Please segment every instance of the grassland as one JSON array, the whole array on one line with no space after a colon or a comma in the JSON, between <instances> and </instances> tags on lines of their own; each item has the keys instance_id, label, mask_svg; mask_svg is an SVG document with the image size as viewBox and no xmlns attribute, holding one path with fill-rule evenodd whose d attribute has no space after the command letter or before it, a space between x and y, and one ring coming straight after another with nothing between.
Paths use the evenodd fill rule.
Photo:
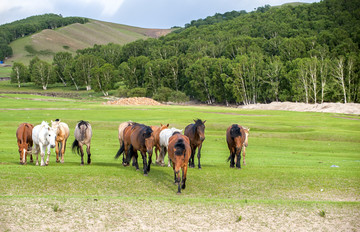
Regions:
<instances>
[{"instance_id":1,"label":"grassland","mask_svg":"<svg viewBox=\"0 0 360 232\"><path fill-rule=\"evenodd\" d=\"M241 110L235 108L215 107L172 106L115 106L103 105L96 101L90 101L29 95L0 94L0 142L0 213L0 230L17 231L21 230L54 231L74 230L78 231L131 230L141 231L168 230L183 231L236 230L257 231L262 230L307 231L311 230L342 231L359 230L360 202L360 116L323 113L311 113L276 111ZM176 195L176 186L172 185L173 177L172 169L153 165L148 177L131 167L122 167L120 160L113 160L118 149L117 128L120 122L130 120L151 125L166 123L182 129L196 118L206 119L206 137L202 152L202 170L189 169L186 188L180 196ZM49 121L58 118L68 123L71 130L64 164L56 163L53 151L50 159L50 166L38 167L31 163L20 166L15 133L18 125L23 122L38 124L43 120ZM230 168L227 162L228 152L225 140L225 130L232 122L251 127L245 166L240 170ZM93 126L92 155L92 165L80 166L80 158L71 152L70 147L73 138L73 128L79 119L88 120Z\"/></svg>"}]
</instances>

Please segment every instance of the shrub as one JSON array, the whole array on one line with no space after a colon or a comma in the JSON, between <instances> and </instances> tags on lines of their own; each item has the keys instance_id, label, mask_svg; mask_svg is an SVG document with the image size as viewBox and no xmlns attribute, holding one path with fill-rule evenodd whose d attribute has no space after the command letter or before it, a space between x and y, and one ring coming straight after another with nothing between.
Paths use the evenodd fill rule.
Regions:
<instances>
[{"instance_id":1,"label":"shrub","mask_svg":"<svg viewBox=\"0 0 360 232\"><path fill-rule=\"evenodd\" d=\"M179 91L173 91L172 95L170 96L168 100L172 102L185 102L189 101L189 97L184 93Z\"/></svg>"},{"instance_id":2,"label":"shrub","mask_svg":"<svg viewBox=\"0 0 360 232\"><path fill-rule=\"evenodd\" d=\"M128 91L128 97L146 97L146 89L144 88L135 88Z\"/></svg>"}]
</instances>

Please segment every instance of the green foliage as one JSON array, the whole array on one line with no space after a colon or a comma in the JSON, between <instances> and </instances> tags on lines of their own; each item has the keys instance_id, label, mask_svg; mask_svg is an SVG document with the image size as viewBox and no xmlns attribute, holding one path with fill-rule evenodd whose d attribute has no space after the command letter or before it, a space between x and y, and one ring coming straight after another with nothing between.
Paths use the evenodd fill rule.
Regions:
<instances>
[{"instance_id":1,"label":"green foliage","mask_svg":"<svg viewBox=\"0 0 360 232\"><path fill-rule=\"evenodd\" d=\"M320 217L325 217L326 216L326 212L324 210L320 210L318 214L319 214Z\"/></svg>"},{"instance_id":2,"label":"green foliage","mask_svg":"<svg viewBox=\"0 0 360 232\"><path fill-rule=\"evenodd\" d=\"M96 67L92 68L91 72L93 77L92 81L92 85L95 92L102 92L105 96L109 96L108 92L109 90L114 88L114 84L118 79L118 75L113 65L107 63L100 67Z\"/></svg>"},{"instance_id":3,"label":"green foliage","mask_svg":"<svg viewBox=\"0 0 360 232\"><path fill-rule=\"evenodd\" d=\"M46 90L48 85L48 84L56 82L55 81L55 79L53 70L52 65L44 61L41 60L36 62L33 65L31 73L31 79L37 86L42 87L43 90Z\"/></svg>"},{"instance_id":4,"label":"green foliage","mask_svg":"<svg viewBox=\"0 0 360 232\"><path fill-rule=\"evenodd\" d=\"M10 76L11 78L11 83L17 83L18 87L20 88L22 83L25 83L30 81L30 77L28 69L24 64L18 62L14 62L14 63L12 66L12 71Z\"/></svg>"},{"instance_id":5,"label":"green foliage","mask_svg":"<svg viewBox=\"0 0 360 232\"><path fill-rule=\"evenodd\" d=\"M137 87L139 88L134 88L128 91L127 96L130 97L146 97L146 90L145 88L141 88Z\"/></svg>"}]
</instances>

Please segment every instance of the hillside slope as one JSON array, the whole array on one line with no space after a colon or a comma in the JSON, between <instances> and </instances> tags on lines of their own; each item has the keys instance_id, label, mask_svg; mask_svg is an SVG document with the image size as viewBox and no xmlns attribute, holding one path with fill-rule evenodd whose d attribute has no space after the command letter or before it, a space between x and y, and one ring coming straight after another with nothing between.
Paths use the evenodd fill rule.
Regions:
<instances>
[{"instance_id":1,"label":"hillside slope","mask_svg":"<svg viewBox=\"0 0 360 232\"><path fill-rule=\"evenodd\" d=\"M77 23L64 27L53 30L47 29L33 35L18 39L14 41L10 44L13 50L13 57L7 60L8 65L16 61L26 64L36 55L43 60L52 61L53 54L60 51L68 51L75 54L76 50L91 47L95 44L105 44L110 43L125 44L140 39L146 39L150 37L155 38L165 35L171 32L171 29L147 29L112 23L95 20L90 20L90 23L82 24Z\"/></svg>"}]
</instances>

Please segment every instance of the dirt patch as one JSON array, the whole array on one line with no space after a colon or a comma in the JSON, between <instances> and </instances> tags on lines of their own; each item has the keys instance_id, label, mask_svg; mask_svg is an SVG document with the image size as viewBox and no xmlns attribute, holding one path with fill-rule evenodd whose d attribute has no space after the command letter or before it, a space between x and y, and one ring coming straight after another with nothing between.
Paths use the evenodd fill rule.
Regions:
<instances>
[{"instance_id":1,"label":"dirt patch","mask_svg":"<svg viewBox=\"0 0 360 232\"><path fill-rule=\"evenodd\" d=\"M360 213L359 206L349 205L335 206L337 205L316 204L304 206L290 205L285 206L281 205L252 203L218 202L208 202L180 201L129 199L67 198L29 198L25 197L17 198L0 198L0 231L241 231L357 231L360 227L359 217ZM324 217L320 216L319 211L325 211Z\"/></svg>"},{"instance_id":2,"label":"dirt patch","mask_svg":"<svg viewBox=\"0 0 360 232\"><path fill-rule=\"evenodd\" d=\"M164 105L150 98L142 97L134 97L132 98L122 98L117 100L104 102L103 104L114 105L148 105L155 106Z\"/></svg>"},{"instance_id":3,"label":"dirt patch","mask_svg":"<svg viewBox=\"0 0 360 232\"><path fill-rule=\"evenodd\" d=\"M360 103L345 103L347 104L339 103L334 103L312 104L298 103L288 102L273 102L269 104L253 104L241 106L237 108L247 109L264 110L281 110L290 111L313 112L319 112L334 113L351 114L360 115Z\"/></svg>"}]
</instances>

